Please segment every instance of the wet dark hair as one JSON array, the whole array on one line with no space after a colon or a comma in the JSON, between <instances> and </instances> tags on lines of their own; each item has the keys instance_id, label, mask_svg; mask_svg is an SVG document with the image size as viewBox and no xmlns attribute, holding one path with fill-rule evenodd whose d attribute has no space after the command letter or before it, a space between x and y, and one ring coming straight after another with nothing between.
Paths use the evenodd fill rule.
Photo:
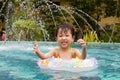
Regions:
<instances>
[{"instance_id":1,"label":"wet dark hair","mask_svg":"<svg viewBox=\"0 0 120 80\"><path fill-rule=\"evenodd\" d=\"M68 24L65 24L58 26L56 32L56 38L58 34L58 30L61 29L65 32L64 33L68 30L70 30L73 38L74 36L74 30L72 25Z\"/></svg>"}]
</instances>

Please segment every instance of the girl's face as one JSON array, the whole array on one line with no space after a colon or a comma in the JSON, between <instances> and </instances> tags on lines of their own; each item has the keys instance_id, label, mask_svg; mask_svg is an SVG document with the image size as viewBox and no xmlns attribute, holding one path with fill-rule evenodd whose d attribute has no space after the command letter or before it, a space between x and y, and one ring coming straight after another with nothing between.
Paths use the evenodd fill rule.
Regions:
<instances>
[{"instance_id":1,"label":"girl's face","mask_svg":"<svg viewBox=\"0 0 120 80\"><path fill-rule=\"evenodd\" d=\"M73 38L71 32L69 29L61 29L61 27L58 31L57 37L57 41L61 48L69 48L71 43L75 40Z\"/></svg>"}]
</instances>

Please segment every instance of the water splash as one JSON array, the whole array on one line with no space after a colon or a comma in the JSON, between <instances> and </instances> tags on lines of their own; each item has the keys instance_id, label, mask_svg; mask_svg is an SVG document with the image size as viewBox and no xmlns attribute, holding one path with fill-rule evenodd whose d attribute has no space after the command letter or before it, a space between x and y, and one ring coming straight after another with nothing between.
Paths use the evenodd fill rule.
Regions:
<instances>
[{"instance_id":1,"label":"water splash","mask_svg":"<svg viewBox=\"0 0 120 80\"><path fill-rule=\"evenodd\" d=\"M83 11L81 10L76 9L78 8L67 7L67 8L63 6L60 6L55 4L51 1L47 0L41 0L35 3L29 0L25 0L27 1L18 1L19 6L19 10L24 11L24 15L20 16L17 19L15 15L14 13L11 14L14 14L14 15L13 17L12 15L12 19L10 18L11 16L10 15L9 17L10 13L11 8L13 8L11 1L8 1L10 3L7 8L8 9L7 12L5 19L6 25L5 23L7 34L8 41L9 40L15 40L20 41L22 40L23 30L20 31L18 36L20 37L17 37L14 35L18 33L13 25L12 25L15 20L17 21L18 20L31 19L35 20L37 24L42 31L43 35L43 39L46 41L47 40L49 40L49 35L47 31L46 29L45 31L45 28L46 24L50 24L50 26L53 22L55 28L56 26L57 28L58 22L56 19L56 15L54 15L55 12L60 14L63 19L63 22L68 23L70 22L66 21L69 19L65 16L67 14L68 17L68 14L71 19L73 23L74 21L75 23L79 29L80 32L83 37L83 32L82 28L77 21L74 16L75 15L76 15L85 22L90 29L90 30L95 31L91 25L80 13L81 13L90 18L90 20L94 21L105 33L109 38L110 38L110 37L102 26L93 18L89 15ZM47 18L49 21L48 16L52 18L52 19L51 23L46 20ZM33 35L35 35L31 32L30 31L31 37L29 38L33 38ZM0 11L2 11L2 10L4 6L5 5L3 5ZM8 2L7 1L7 0L6 1L5 3L4 1L4 4ZM47 11L43 13L42 13L43 11ZM13 21L9 21L11 20L12 20ZM94 34L95 36L95 33Z\"/></svg>"}]
</instances>

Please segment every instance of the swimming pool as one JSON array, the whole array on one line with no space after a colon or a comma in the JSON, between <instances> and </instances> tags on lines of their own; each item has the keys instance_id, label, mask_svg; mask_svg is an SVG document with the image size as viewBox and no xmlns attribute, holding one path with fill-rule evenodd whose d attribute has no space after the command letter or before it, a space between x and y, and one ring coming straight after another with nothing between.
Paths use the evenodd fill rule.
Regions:
<instances>
[{"instance_id":1,"label":"swimming pool","mask_svg":"<svg viewBox=\"0 0 120 80\"><path fill-rule=\"evenodd\" d=\"M66 79L70 79L75 80L73 79L82 80L119 80L120 78L120 43L89 43L87 44L87 48L88 56L91 57L96 57L97 61L98 59L99 67L96 69L91 71L76 73L71 73L69 72L44 70L40 69L38 65L36 64L38 59L38 57L34 54L33 49L33 42L22 41L18 42L13 41L9 41L4 43L2 42L0 42L0 80L54 80L59 79L61 80ZM46 53L47 52L51 49L58 46L57 45L55 42L39 42L39 48L41 51ZM80 48L81 51L81 47L76 43L75 44L74 42L73 47Z\"/></svg>"}]
</instances>

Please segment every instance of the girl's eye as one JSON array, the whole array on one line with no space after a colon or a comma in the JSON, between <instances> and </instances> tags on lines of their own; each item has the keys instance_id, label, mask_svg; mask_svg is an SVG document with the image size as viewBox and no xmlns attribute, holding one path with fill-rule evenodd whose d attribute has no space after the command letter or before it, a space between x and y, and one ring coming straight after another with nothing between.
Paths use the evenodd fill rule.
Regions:
<instances>
[{"instance_id":1,"label":"girl's eye","mask_svg":"<svg viewBox=\"0 0 120 80\"><path fill-rule=\"evenodd\" d=\"M59 37L62 37L62 35L59 35Z\"/></svg>"},{"instance_id":2,"label":"girl's eye","mask_svg":"<svg viewBox=\"0 0 120 80\"><path fill-rule=\"evenodd\" d=\"M69 35L66 35L66 37L69 37Z\"/></svg>"}]
</instances>

